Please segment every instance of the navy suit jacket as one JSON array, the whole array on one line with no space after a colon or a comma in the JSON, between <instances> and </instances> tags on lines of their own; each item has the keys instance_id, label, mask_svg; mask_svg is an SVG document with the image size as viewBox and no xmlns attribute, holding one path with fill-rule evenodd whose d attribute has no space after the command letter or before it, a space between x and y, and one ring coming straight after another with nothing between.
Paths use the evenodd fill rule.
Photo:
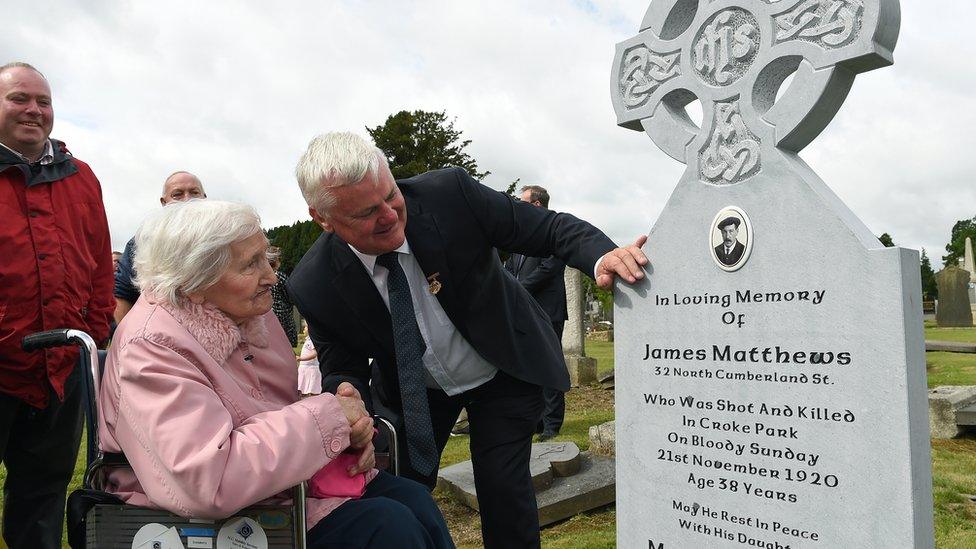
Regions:
<instances>
[{"instance_id":1,"label":"navy suit jacket","mask_svg":"<svg viewBox=\"0 0 976 549\"><path fill-rule=\"evenodd\" d=\"M552 322L560 322L568 319L564 273L566 263L554 255L547 258L533 257L527 257L520 254L512 254L506 262L505 266L541 306Z\"/></svg>"},{"instance_id":2,"label":"navy suit jacket","mask_svg":"<svg viewBox=\"0 0 976 549\"><path fill-rule=\"evenodd\" d=\"M396 182L407 204L406 238L425 276L436 273L442 287L436 297L453 324L483 358L513 377L545 387L568 390L569 381L560 344L543 309L499 263L495 248L511 250L530 256L556 255L575 267L588 271L604 253L616 247L601 231L569 214L553 212L517 201L476 181L460 168L446 168ZM367 382L373 376L375 392L385 406L397 413L401 410L390 314L364 266L345 242L334 233L323 233L296 267L288 282L289 294L308 324L323 374L323 389L334 391L341 381L351 381L365 398L369 393ZM374 359L372 371L367 362Z\"/></svg>"}]
</instances>

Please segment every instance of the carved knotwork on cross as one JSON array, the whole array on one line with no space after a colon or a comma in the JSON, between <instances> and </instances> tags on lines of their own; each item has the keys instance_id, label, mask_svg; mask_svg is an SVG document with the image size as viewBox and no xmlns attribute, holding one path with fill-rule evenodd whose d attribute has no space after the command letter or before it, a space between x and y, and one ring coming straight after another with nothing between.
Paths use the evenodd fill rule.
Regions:
<instances>
[{"instance_id":1,"label":"carved knotwork on cross","mask_svg":"<svg viewBox=\"0 0 976 549\"><path fill-rule=\"evenodd\" d=\"M891 64L900 15L897 0L655 0L648 8L638 35L617 45L612 75L612 98L620 126L645 131L663 151L695 170L700 181L716 185L738 184L760 173L773 148L796 153L817 136L837 112L857 73ZM685 107L697 98L702 103L703 127L699 128L686 114ZM790 74L795 75L792 83L777 101L777 92Z\"/></svg>"}]
</instances>

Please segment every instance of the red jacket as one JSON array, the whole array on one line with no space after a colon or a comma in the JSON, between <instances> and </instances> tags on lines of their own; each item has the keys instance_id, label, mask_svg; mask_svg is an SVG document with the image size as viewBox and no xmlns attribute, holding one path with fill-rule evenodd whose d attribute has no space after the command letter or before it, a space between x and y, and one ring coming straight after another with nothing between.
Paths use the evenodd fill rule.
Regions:
<instances>
[{"instance_id":1,"label":"red jacket","mask_svg":"<svg viewBox=\"0 0 976 549\"><path fill-rule=\"evenodd\" d=\"M28 353L21 350L21 340L26 334L60 328L85 330L98 342L106 341L114 305L111 243L99 182L87 164L73 158L61 142L53 141L54 161L47 165L28 165L5 148L0 147L0 392L17 397L37 408L47 407L50 385L63 400L65 381L77 362L78 349L65 347Z\"/></svg>"}]
</instances>

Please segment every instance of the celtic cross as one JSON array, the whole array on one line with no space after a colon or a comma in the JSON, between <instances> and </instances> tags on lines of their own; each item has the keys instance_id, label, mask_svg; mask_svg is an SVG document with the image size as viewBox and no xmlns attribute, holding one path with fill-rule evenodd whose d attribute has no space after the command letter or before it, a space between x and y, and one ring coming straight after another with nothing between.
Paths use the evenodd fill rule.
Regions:
<instances>
[{"instance_id":1,"label":"celtic cross","mask_svg":"<svg viewBox=\"0 0 976 549\"><path fill-rule=\"evenodd\" d=\"M636 130L644 130L661 149L696 172L700 181L714 185L737 184L763 172L765 162L776 157L774 150L796 153L814 139L835 115L858 73L891 64L900 15L897 0L654 0L646 12L639 34L617 45L612 74L612 98L619 125ZM684 108L697 98L701 102L703 114L702 129L689 118ZM792 73L793 81L777 100L777 92Z\"/></svg>"}]
</instances>

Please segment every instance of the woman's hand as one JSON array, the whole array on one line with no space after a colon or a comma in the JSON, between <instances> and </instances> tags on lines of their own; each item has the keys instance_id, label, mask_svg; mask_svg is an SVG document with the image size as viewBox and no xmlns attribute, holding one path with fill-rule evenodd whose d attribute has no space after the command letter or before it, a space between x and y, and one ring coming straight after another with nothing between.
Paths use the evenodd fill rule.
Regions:
<instances>
[{"instance_id":1,"label":"woman's hand","mask_svg":"<svg viewBox=\"0 0 976 549\"><path fill-rule=\"evenodd\" d=\"M354 466L350 466L347 471L350 477L367 472L375 466L375 455L374 448L371 442L368 442L362 449L357 464Z\"/></svg>"},{"instance_id":2,"label":"woman's hand","mask_svg":"<svg viewBox=\"0 0 976 549\"><path fill-rule=\"evenodd\" d=\"M365 448L366 445L371 443L374 434L373 419L368 416L364 416L351 426L350 436L350 447L357 450Z\"/></svg>"},{"instance_id":3,"label":"woman's hand","mask_svg":"<svg viewBox=\"0 0 976 549\"><path fill-rule=\"evenodd\" d=\"M373 421L367 412L358 392L353 385L347 382L342 382L337 389L336 395L350 425L350 447L357 449L362 449L373 439Z\"/></svg>"}]
</instances>

